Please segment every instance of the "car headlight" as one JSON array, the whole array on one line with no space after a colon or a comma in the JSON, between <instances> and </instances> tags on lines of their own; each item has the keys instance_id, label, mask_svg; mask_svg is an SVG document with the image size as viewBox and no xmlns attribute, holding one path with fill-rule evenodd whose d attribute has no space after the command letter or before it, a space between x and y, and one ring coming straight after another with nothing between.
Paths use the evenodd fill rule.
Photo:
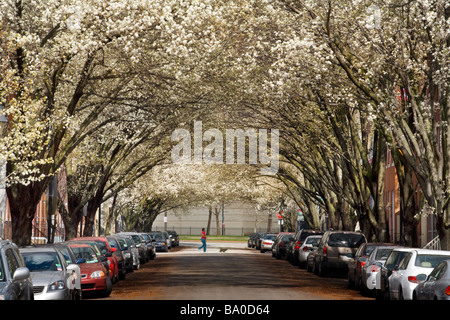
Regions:
<instances>
[{"instance_id":1,"label":"car headlight","mask_svg":"<svg viewBox=\"0 0 450 320\"><path fill-rule=\"evenodd\" d=\"M95 271L91 274L91 278L101 278L105 276L104 272L100 270L99 271Z\"/></svg>"},{"instance_id":2,"label":"car headlight","mask_svg":"<svg viewBox=\"0 0 450 320\"><path fill-rule=\"evenodd\" d=\"M131 254L129 253L125 253L125 258L127 258L127 259L131 257Z\"/></svg>"},{"instance_id":3,"label":"car headlight","mask_svg":"<svg viewBox=\"0 0 450 320\"><path fill-rule=\"evenodd\" d=\"M48 291L58 290L62 290L66 288L65 283L63 280L59 280L49 285Z\"/></svg>"}]
</instances>

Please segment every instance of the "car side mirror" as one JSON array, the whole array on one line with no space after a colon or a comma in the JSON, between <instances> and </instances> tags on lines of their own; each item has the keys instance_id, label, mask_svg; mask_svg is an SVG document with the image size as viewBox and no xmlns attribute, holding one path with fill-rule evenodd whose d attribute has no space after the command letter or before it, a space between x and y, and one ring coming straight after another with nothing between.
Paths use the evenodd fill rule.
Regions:
<instances>
[{"instance_id":1,"label":"car side mirror","mask_svg":"<svg viewBox=\"0 0 450 320\"><path fill-rule=\"evenodd\" d=\"M30 272L28 268L24 267L21 267L17 268L14 274L13 279L14 280L24 280L30 277Z\"/></svg>"}]
</instances>

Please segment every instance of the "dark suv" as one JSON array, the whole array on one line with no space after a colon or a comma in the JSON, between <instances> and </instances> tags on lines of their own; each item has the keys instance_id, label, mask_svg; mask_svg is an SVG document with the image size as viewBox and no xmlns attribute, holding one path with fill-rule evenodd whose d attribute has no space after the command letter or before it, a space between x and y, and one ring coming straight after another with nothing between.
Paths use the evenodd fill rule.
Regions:
<instances>
[{"instance_id":1,"label":"dark suv","mask_svg":"<svg viewBox=\"0 0 450 320\"><path fill-rule=\"evenodd\" d=\"M25 265L22 255L15 244L8 240L0 240L0 300L34 300L33 287L29 270Z\"/></svg>"},{"instance_id":2,"label":"dark suv","mask_svg":"<svg viewBox=\"0 0 450 320\"><path fill-rule=\"evenodd\" d=\"M328 271L332 269L341 269L348 270L348 263L353 257L361 244L367 242L366 238L363 233L347 231L326 231L323 236L318 245L317 252L315 256L315 267L314 269L317 274L324 277Z\"/></svg>"}]
</instances>

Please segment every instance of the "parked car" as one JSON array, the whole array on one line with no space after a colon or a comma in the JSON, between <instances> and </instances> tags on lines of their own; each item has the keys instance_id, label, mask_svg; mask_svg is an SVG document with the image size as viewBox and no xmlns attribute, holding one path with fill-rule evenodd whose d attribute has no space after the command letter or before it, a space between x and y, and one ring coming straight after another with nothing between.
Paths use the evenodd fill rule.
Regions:
<instances>
[{"instance_id":1,"label":"parked car","mask_svg":"<svg viewBox=\"0 0 450 320\"><path fill-rule=\"evenodd\" d=\"M0 240L0 300L34 300L33 285L29 270L26 266L22 256L17 246L12 242L8 240Z\"/></svg>"},{"instance_id":2,"label":"parked car","mask_svg":"<svg viewBox=\"0 0 450 320\"><path fill-rule=\"evenodd\" d=\"M179 237L176 231L172 230L168 230L167 232L168 232L170 237L171 243L171 245L172 247L179 246Z\"/></svg>"},{"instance_id":3,"label":"parked car","mask_svg":"<svg viewBox=\"0 0 450 320\"><path fill-rule=\"evenodd\" d=\"M168 246L168 244L167 240L163 234L159 232L152 232L149 234L152 239L153 242L154 240L156 252L157 251L169 252Z\"/></svg>"},{"instance_id":4,"label":"parked car","mask_svg":"<svg viewBox=\"0 0 450 320\"><path fill-rule=\"evenodd\" d=\"M279 259L285 258L287 253L287 247L291 241L293 241L294 232L280 232L274 242L272 248L272 257Z\"/></svg>"},{"instance_id":5,"label":"parked car","mask_svg":"<svg viewBox=\"0 0 450 320\"><path fill-rule=\"evenodd\" d=\"M261 246L262 242L265 237L267 233L265 232L263 233L258 233L260 234L256 237L255 242L255 249L257 250L261 250Z\"/></svg>"},{"instance_id":6,"label":"parked car","mask_svg":"<svg viewBox=\"0 0 450 320\"><path fill-rule=\"evenodd\" d=\"M260 248L260 252L263 253L268 250L272 250L272 248L274 241L278 235L278 234L273 233L269 233L265 235L261 243Z\"/></svg>"},{"instance_id":7,"label":"parked car","mask_svg":"<svg viewBox=\"0 0 450 320\"><path fill-rule=\"evenodd\" d=\"M118 234L115 234L119 237L123 238L126 242L129 247L131 246L132 255L133 261L133 270L139 270L140 268L140 261L139 250L136 244L131 235L127 235L122 233Z\"/></svg>"},{"instance_id":8,"label":"parked car","mask_svg":"<svg viewBox=\"0 0 450 320\"><path fill-rule=\"evenodd\" d=\"M81 274L81 286L83 291L91 293L92 292L100 293L104 297L109 296L112 291L112 282L108 275L107 271L92 247L88 244L72 243L70 245L75 255L80 262Z\"/></svg>"},{"instance_id":9,"label":"parked car","mask_svg":"<svg viewBox=\"0 0 450 320\"><path fill-rule=\"evenodd\" d=\"M322 237L322 235L311 235L307 237L306 237L302 243L298 251L298 266L301 267L305 267L306 265L308 256L315 246L316 247L317 247L319 242Z\"/></svg>"},{"instance_id":10,"label":"parked car","mask_svg":"<svg viewBox=\"0 0 450 320\"><path fill-rule=\"evenodd\" d=\"M148 233L139 233L139 234L141 237L142 242L145 244L147 250L146 251L146 259L147 261L152 260L155 258L156 254L155 255L154 244L151 238ZM170 239L170 235L169 237L169 241L171 241Z\"/></svg>"},{"instance_id":11,"label":"parked car","mask_svg":"<svg viewBox=\"0 0 450 320\"><path fill-rule=\"evenodd\" d=\"M249 236L248 243L248 247L253 248L255 248L256 243L256 239L258 238L260 234L259 232L256 232L254 233Z\"/></svg>"},{"instance_id":12,"label":"parked car","mask_svg":"<svg viewBox=\"0 0 450 320\"><path fill-rule=\"evenodd\" d=\"M388 244L381 246L376 246L370 255L362 268L361 273L361 289L362 294L366 295L376 290L380 289L380 276L381 268L385 263L389 255L395 248L399 248L399 246L395 244Z\"/></svg>"},{"instance_id":13,"label":"parked car","mask_svg":"<svg viewBox=\"0 0 450 320\"><path fill-rule=\"evenodd\" d=\"M403 258L398 267L398 270L389 277L389 281L390 299L395 300L412 300L413 291L420 281L416 277L420 274L425 274L427 277L439 263L444 260L450 259L450 251L419 249L415 249L406 254Z\"/></svg>"},{"instance_id":14,"label":"parked car","mask_svg":"<svg viewBox=\"0 0 450 320\"><path fill-rule=\"evenodd\" d=\"M332 231L326 231L318 244L317 254L315 256L315 271L320 276L325 276L329 270L348 270L348 263L354 256L361 243L367 242L365 235L359 232L343 231Z\"/></svg>"},{"instance_id":15,"label":"parked car","mask_svg":"<svg viewBox=\"0 0 450 320\"><path fill-rule=\"evenodd\" d=\"M306 263L306 271L316 273L315 268L315 262L316 256L318 253L318 243L319 245L321 238L324 236L322 236L317 244L313 244L312 247L312 248L307 256Z\"/></svg>"},{"instance_id":16,"label":"parked car","mask_svg":"<svg viewBox=\"0 0 450 320\"><path fill-rule=\"evenodd\" d=\"M79 240L72 240L74 239L67 241L69 245L73 243L79 243L86 244L90 245L99 258L100 261L104 266L107 272L108 277L112 277L110 273L110 269L109 265L111 264L110 260L101 252L100 248L96 242L92 240L81 240L82 238L77 239Z\"/></svg>"},{"instance_id":17,"label":"parked car","mask_svg":"<svg viewBox=\"0 0 450 320\"><path fill-rule=\"evenodd\" d=\"M105 238L109 241L108 242L111 247L112 254L116 257L117 261L118 275L118 279L123 280L125 279L126 275L125 262L124 249L120 244L115 236L108 236Z\"/></svg>"},{"instance_id":18,"label":"parked car","mask_svg":"<svg viewBox=\"0 0 450 320\"><path fill-rule=\"evenodd\" d=\"M172 248L169 234L167 231L159 231L162 235L163 233L163 235L166 240L167 245L168 249L171 249Z\"/></svg>"},{"instance_id":19,"label":"parked car","mask_svg":"<svg viewBox=\"0 0 450 320\"><path fill-rule=\"evenodd\" d=\"M384 300L390 300L389 294L390 296L389 283L389 278L392 274L398 270L398 266L405 255L415 249L412 248L406 248L400 247L402 248L394 248L387 258L385 263L382 265L380 265L379 280L377 278L376 293L376 298L379 300L383 299Z\"/></svg>"},{"instance_id":20,"label":"parked car","mask_svg":"<svg viewBox=\"0 0 450 320\"><path fill-rule=\"evenodd\" d=\"M288 259L293 265L297 266L299 263L299 251L304 241L308 236L313 235L323 235L323 232L318 230L301 229L295 233L294 238L289 247L288 248Z\"/></svg>"},{"instance_id":21,"label":"parked car","mask_svg":"<svg viewBox=\"0 0 450 320\"><path fill-rule=\"evenodd\" d=\"M145 264L147 261L146 253L146 249L144 246L142 238L137 232L122 232L117 235L126 235L130 236L133 240L137 249L139 254L138 255L140 263L141 264Z\"/></svg>"},{"instance_id":22,"label":"parked car","mask_svg":"<svg viewBox=\"0 0 450 320\"><path fill-rule=\"evenodd\" d=\"M116 238L118 242L122 249L124 256L124 262L125 270L128 274L128 272L134 272L134 268L133 264L134 260L133 254L134 255L132 247L132 243L134 245L132 239L128 238L128 242L126 237L122 236L116 235Z\"/></svg>"},{"instance_id":23,"label":"parked car","mask_svg":"<svg viewBox=\"0 0 450 320\"><path fill-rule=\"evenodd\" d=\"M75 273L75 279L73 295L74 294L73 300L82 300L81 276L81 269L78 260L75 256L73 251L68 243L57 243L55 244L48 244L48 246L54 246L64 257L68 265L71 264Z\"/></svg>"},{"instance_id":24,"label":"parked car","mask_svg":"<svg viewBox=\"0 0 450 320\"><path fill-rule=\"evenodd\" d=\"M34 300L70 300L73 296L75 278L72 264L67 265L63 256L54 246L31 246L19 249L23 257L26 266L30 271L31 279L33 284Z\"/></svg>"},{"instance_id":25,"label":"parked car","mask_svg":"<svg viewBox=\"0 0 450 320\"><path fill-rule=\"evenodd\" d=\"M431 272L427 277L425 274L420 274L415 277L420 281L413 293L413 300L450 300L450 260L444 260L437 265Z\"/></svg>"},{"instance_id":26,"label":"parked car","mask_svg":"<svg viewBox=\"0 0 450 320\"><path fill-rule=\"evenodd\" d=\"M358 290L365 290L361 287L366 287L365 283L366 279L365 278L363 282L362 274L362 270L368 259L371 253L378 247L382 246L393 245L389 243L385 244L386 243L370 243L366 243L362 243L356 252L354 256L348 262L348 288L355 288Z\"/></svg>"},{"instance_id":27,"label":"parked car","mask_svg":"<svg viewBox=\"0 0 450 320\"><path fill-rule=\"evenodd\" d=\"M107 238L105 237L78 237L80 238L75 238L69 241L76 241L80 240L87 241L91 241L95 242L99 249L102 255L108 259L109 273L113 284L118 281L118 277L119 271L117 257L113 253L112 249Z\"/></svg>"}]
</instances>

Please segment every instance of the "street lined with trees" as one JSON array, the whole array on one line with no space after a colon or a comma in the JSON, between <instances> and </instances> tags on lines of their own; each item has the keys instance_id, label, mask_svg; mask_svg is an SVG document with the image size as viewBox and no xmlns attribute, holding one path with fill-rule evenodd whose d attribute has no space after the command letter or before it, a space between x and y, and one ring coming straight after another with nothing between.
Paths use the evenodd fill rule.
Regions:
<instances>
[{"instance_id":1,"label":"street lined with trees","mask_svg":"<svg viewBox=\"0 0 450 320\"><path fill-rule=\"evenodd\" d=\"M399 185L398 195L403 232L401 242L409 246L419 246L419 222L423 216L434 215L442 249L450 249L450 138L449 120L450 7L445 0L413 2L389 1L290 0L180 1L123 0L111 2L92 0L7 0L0 3L0 101L7 123L0 140L1 160L6 162L6 188L11 216L13 241L21 246L30 244L34 214L43 195L56 178L58 203L53 208L63 217L67 238L75 237L85 213L84 235L92 235L95 216L103 202L112 207L109 223L121 215L130 229L149 229L157 215L171 208L201 205L213 209L230 200L254 200L258 209L289 212L288 205L302 210L305 220L311 228L319 228L321 216L326 214L331 228L353 230L358 226L369 237L386 243L392 239L386 214L385 170L387 157L392 155ZM203 130L250 129L279 129L280 166L277 175L261 175L262 162L250 164L250 150L246 154L246 164L207 164L183 165L171 163L172 133L180 127L194 133L194 123L202 120Z\"/></svg>"}]
</instances>

